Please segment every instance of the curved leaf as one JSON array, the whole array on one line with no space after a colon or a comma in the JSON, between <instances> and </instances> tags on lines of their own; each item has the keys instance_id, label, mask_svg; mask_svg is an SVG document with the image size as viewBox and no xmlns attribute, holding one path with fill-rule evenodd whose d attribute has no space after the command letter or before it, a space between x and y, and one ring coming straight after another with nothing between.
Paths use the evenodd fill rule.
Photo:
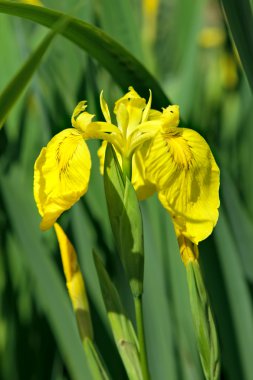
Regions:
<instances>
[{"instance_id":1,"label":"curved leaf","mask_svg":"<svg viewBox=\"0 0 253 380\"><path fill-rule=\"evenodd\" d=\"M252 9L249 1L245 0L238 2L235 0L222 0L222 3L226 17L226 19L230 29L236 46L251 89L253 92L253 73L252 69L253 47L253 31L252 24L253 20Z\"/></svg>"},{"instance_id":2,"label":"curved leaf","mask_svg":"<svg viewBox=\"0 0 253 380\"><path fill-rule=\"evenodd\" d=\"M57 25L53 25L52 29L45 37L34 52L33 52L22 66L16 75L12 79L8 84L0 95L0 130L3 125L10 110L15 103L18 99L29 82L39 65L44 54L57 33L63 30L67 24L68 20L68 16L64 16L63 18L59 18L56 24Z\"/></svg>"},{"instance_id":3,"label":"curved leaf","mask_svg":"<svg viewBox=\"0 0 253 380\"><path fill-rule=\"evenodd\" d=\"M7 175L1 175L0 188L6 207L7 213L14 232L20 244L20 253L23 257L24 262L28 273L33 281L33 294L38 305L44 312L52 329L64 360L73 380L81 380L85 378L90 379L90 373L84 351L78 333L73 313L62 281L58 272L52 262L50 256L45 254L45 244L41 241L41 236L37 227L38 222L33 211L34 207L30 192L26 191L22 181L20 166L15 168Z\"/></svg>"},{"instance_id":4,"label":"curved leaf","mask_svg":"<svg viewBox=\"0 0 253 380\"><path fill-rule=\"evenodd\" d=\"M147 71L145 67L124 48L105 33L99 29L78 19L70 17L68 26L61 33L67 38L76 44L100 62L112 75L114 79L124 91L131 85L143 96L148 96L148 89L152 89L153 103L154 108L160 108L169 104L169 100L154 77ZM0 0L0 13L5 13L28 19L40 24L51 28L54 23L60 18L65 17L64 13L51 10L47 8Z\"/></svg>"}]
</instances>

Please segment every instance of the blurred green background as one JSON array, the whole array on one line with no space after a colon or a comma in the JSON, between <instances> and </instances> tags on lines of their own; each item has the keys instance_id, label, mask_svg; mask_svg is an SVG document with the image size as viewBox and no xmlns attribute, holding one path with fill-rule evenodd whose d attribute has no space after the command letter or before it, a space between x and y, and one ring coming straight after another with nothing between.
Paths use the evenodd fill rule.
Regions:
<instances>
[{"instance_id":1,"label":"blurred green background","mask_svg":"<svg viewBox=\"0 0 253 380\"><path fill-rule=\"evenodd\" d=\"M179 104L182 119L186 126L196 130L206 138L221 169L221 202L219 222L212 236L200 245L200 259L217 324L221 349L221 380L253 380L253 317L252 313L253 255L253 127L253 114L250 69L253 61L252 10L249 2L242 0L239 11L234 5L234 1L223 1L230 27L226 22L219 1L118 0L74 1L44 0L43 5L72 15L100 28L121 44L152 73L172 103ZM88 111L100 117L99 94L101 89L110 106L126 90L119 87L112 76L91 56L63 37L57 36L48 50L25 92L11 111L0 134L0 378L4 380L37 380L90 379L74 319L66 291L58 247L53 231L42 233L39 229L40 219L33 198L32 187L34 162L40 151L54 134L70 126L71 113L79 100L88 99ZM185 270L181 261L169 216L154 196L142 204L146 252L144 306L149 361L152 378L156 380L198 380L203 378L196 347L189 304ZM127 379L126 375L115 348L102 299L92 257L93 248L102 255L109 271L124 299L125 306L130 316L134 314L127 284L118 261L108 219L97 154L98 142L88 142L93 158L92 176L88 192L60 221L76 248L87 285L97 345L114 379ZM30 21L0 13L0 93L47 33L47 29Z\"/></svg>"}]
</instances>

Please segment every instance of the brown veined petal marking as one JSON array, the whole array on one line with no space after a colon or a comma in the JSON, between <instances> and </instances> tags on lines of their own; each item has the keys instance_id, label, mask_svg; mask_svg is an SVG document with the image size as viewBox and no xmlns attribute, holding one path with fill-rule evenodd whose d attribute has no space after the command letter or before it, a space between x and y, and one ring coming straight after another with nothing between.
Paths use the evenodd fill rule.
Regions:
<instances>
[{"instance_id":1,"label":"brown veined petal marking","mask_svg":"<svg viewBox=\"0 0 253 380\"><path fill-rule=\"evenodd\" d=\"M181 234L189 239L196 244L210 235L218 219L219 195L219 169L216 163L209 147L205 140L196 132L192 130L183 128L171 127L165 131L161 131L157 134L152 143L146 164L146 170L147 176L157 186L159 198L163 206L168 210L172 217L177 235Z\"/></svg>"},{"instance_id":2,"label":"brown veined petal marking","mask_svg":"<svg viewBox=\"0 0 253 380\"><path fill-rule=\"evenodd\" d=\"M89 150L81 134L76 130L72 128L64 130L52 138L47 147L42 149L40 154L35 163L34 170L34 195L37 206L41 216L42 216L41 229L45 230L50 228L61 214L79 200L79 199L87 190L90 174L91 162Z\"/></svg>"}]
</instances>

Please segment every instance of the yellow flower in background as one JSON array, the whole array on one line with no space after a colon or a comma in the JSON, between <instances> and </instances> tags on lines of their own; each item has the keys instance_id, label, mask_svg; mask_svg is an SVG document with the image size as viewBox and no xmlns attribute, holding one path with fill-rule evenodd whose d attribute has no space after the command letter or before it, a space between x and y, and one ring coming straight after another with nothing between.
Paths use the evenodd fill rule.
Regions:
<instances>
[{"instance_id":1,"label":"yellow flower in background","mask_svg":"<svg viewBox=\"0 0 253 380\"><path fill-rule=\"evenodd\" d=\"M103 168L106 143L110 142L114 147L120 163L124 167L124 159L132 162L132 182L140 201L145 199L157 191L159 199L164 207L168 210L173 220L177 237L183 236L196 244L210 235L218 219L219 195L219 171L208 144L197 132L186 128L179 128L179 107L175 105L168 107L161 112L151 109L151 94L147 104L145 99L140 97L131 86L128 92L115 103L114 112L118 126L112 124L111 113L101 93L100 102L105 122L92 122L93 116L86 111L86 103L82 102L76 107L72 116L72 124L74 128L66 129L55 136L41 152L35 164L34 187L34 194L37 205L42 218L41 229L49 229L61 214L72 206L87 191L90 173L91 161L88 149L84 140L92 138L98 138L104 141L98 153L100 158L101 168Z\"/></svg>"},{"instance_id":2,"label":"yellow flower in background","mask_svg":"<svg viewBox=\"0 0 253 380\"><path fill-rule=\"evenodd\" d=\"M211 27L205 27L201 32L199 36L199 45L203 48L216 48L221 46L225 43L226 39L226 34L223 28L215 26Z\"/></svg>"},{"instance_id":3,"label":"yellow flower in background","mask_svg":"<svg viewBox=\"0 0 253 380\"><path fill-rule=\"evenodd\" d=\"M23 3L32 5L43 6L42 2L39 0L18 0Z\"/></svg>"}]
</instances>

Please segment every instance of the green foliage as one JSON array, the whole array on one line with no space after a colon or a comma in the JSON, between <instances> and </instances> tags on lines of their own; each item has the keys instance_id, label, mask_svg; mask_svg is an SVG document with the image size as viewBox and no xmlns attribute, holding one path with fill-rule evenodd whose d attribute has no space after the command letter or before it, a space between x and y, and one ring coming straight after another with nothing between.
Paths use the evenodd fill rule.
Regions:
<instances>
[{"instance_id":1,"label":"green foliage","mask_svg":"<svg viewBox=\"0 0 253 380\"><path fill-rule=\"evenodd\" d=\"M223 0L222 3L228 23L228 25L231 31L236 47L238 50L240 58L244 67L245 72L252 90L253 90L253 78L251 66L250 62L252 58L253 50L253 33L252 24L253 18L251 5L249 0L243 0L239 5L236 1L230 0Z\"/></svg>"},{"instance_id":2,"label":"green foliage","mask_svg":"<svg viewBox=\"0 0 253 380\"><path fill-rule=\"evenodd\" d=\"M176 2L160 0L151 35L144 34L145 24L151 25L144 3L127 0L86 2L75 11L76 2L44 1L55 10L0 0L1 75L0 82L0 114L5 123L0 133L0 378L6 380L52 379L57 380L92 378L75 323L75 318L68 299L56 242L52 232L44 233L39 232L39 217L32 196L33 164L41 148L55 133L70 126L70 115L79 100L88 99L88 111L99 116L97 100L102 89L110 104L130 85L146 97L150 88L153 95L153 107L159 109L168 104L168 98L181 106L180 111L185 123L202 134L211 146L222 173L220 218L213 236L200 245L200 260L218 331L221 349L221 377L227 380L251 380L253 371L253 340L252 283L253 278L252 251L253 202L252 193L253 178L252 155L253 134L251 126L253 118L252 97L248 84L252 87L252 9L249 1L243 0L238 8L233 0L222 0L227 18L225 22L219 3L198 1L192 6L186 1ZM154 196L142 205L145 256L143 308L150 374L152 379L204 380L196 346L185 272L179 253L171 221ZM95 335L95 343L111 378L126 380L128 376L120 358L108 320L108 299L104 301L92 255L93 248L103 258L106 268L98 260L99 276L105 286L112 287L117 300L124 304L119 317L135 328L133 306L127 279L117 254L107 212L103 180L99 172L96 143L91 143L93 168L88 194L59 220L75 245L87 286ZM211 26L224 36L212 46L203 41L203 30ZM69 23L59 36L50 41L58 30L55 23L65 14L70 15ZM96 361L97 352L87 343L86 352ZM235 42L243 68L232 49ZM40 24L53 29L48 35ZM124 182L122 178L121 199L123 203ZM125 346L127 361L131 356Z\"/></svg>"},{"instance_id":3,"label":"green foliage","mask_svg":"<svg viewBox=\"0 0 253 380\"><path fill-rule=\"evenodd\" d=\"M120 257L127 274L133 295L137 297L141 295L143 291L144 252L143 241L142 220L139 206L136 194L132 185L127 176L124 181L122 171L112 147L108 146L106 151L105 160L104 178L105 188L105 192L110 220Z\"/></svg>"},{"instance_id":4,"label":"green foliage","mask_svg":"<svg viewBox=\"0 0 253 380\"><path fill-rule=\"evenodd\" d=\"M139 61L134 58L130 53L104 33L93 26L76 19L70 19L68 27L63 30L62 34L86 51L93 57L97 59L113 76L114 80L125 90L128 88L129 84L133 85L140 94L147 95L149 89L152 88L153 98L153 105L159 107L164 106L168 104L168 99L154 78ZM60 18L65 17L62 13L43 8L14 3L13 4L8 1L0 1L0 12L16 15L20 17L26 18L46 26L50 27Z\"/></svg>"},{"instance_id":5,"label":"green foliage","mask_svg":"<svg viewBox=\"0 0 253 380\"><path fill-rule=\"evenodd\" d=\"M203 369L206 379L211 380L219 379L220 367L219 347L216 329L212 312L202 275L198 262L191 262L186 265L187 274L187 278L189 286L189 292L191 305L194 324L196 331L197 341Z\"/></svg>"},{"instance_id":6,"label":"green foliage","mask_svg":"<svg viewBox=\"0 0 253 380\"><path fill-rule=\"evenodd\" d=\"M107 272L102 263L100 258L95 254L94 256L97 272L104 301L110 323L116 344L123 361L130 380L143 380L139 359L139 354L137 344L137 339L131 322L125 312L116 288L111 281Z\"/></svg>"}]
</instances>

